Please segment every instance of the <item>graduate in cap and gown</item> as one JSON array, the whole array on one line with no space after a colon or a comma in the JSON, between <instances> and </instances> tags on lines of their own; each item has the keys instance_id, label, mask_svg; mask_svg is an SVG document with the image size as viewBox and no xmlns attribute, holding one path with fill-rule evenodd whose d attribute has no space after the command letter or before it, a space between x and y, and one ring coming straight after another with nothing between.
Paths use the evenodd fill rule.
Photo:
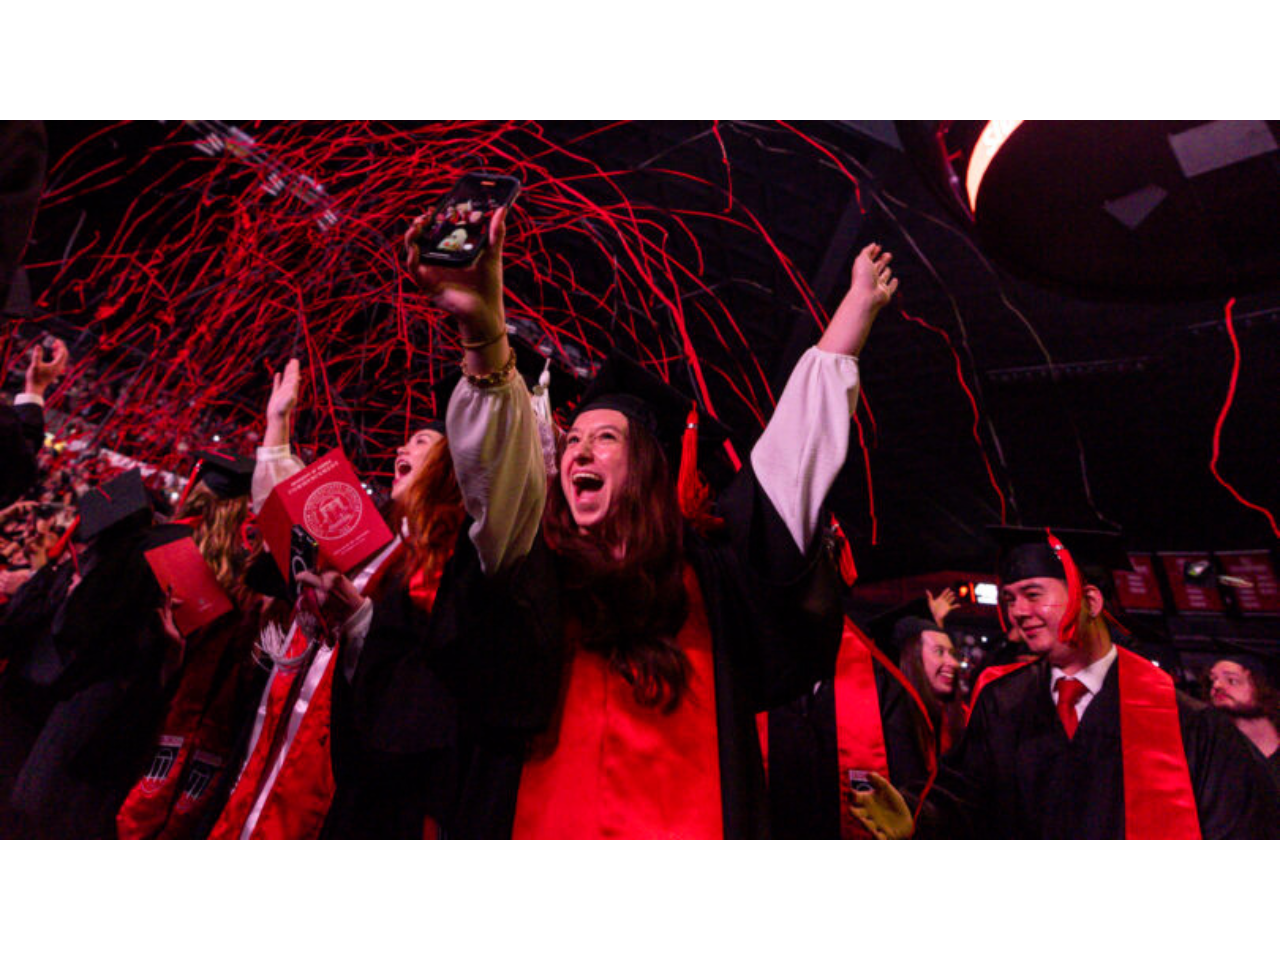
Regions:
<instances>
[{"instance_id":1,"label":"graduate in cap and gown","mask_svg":"<svg viewBox=\"0 0 1280 960\"><path fill-rule=\"evenodd\" d=\"M900 661L899 652L919 636L918 624L936 633L942 629L931 620L922 619L929 609L923 598L873 618L864 631L846 617L833 675L818 682L800 698L767 712L767 730L761 738L767 764L772 835L776 839L871 839L871 835L849 809L848 793L865 785L865 773L874 772L900 787L926 782L936 767L937 739L924 694L915 688Z\"/></svg>"},{"instance_id":2,"label":"graduate in cap and gown","mask_svg":"<svg viewBox=\"0 0 1280 960\"><path fill-rule=\"evenodd\" d=\"M398 516L405 539L401 557L389 563L373 593L372 613L352 670L335 673L330 745L336 784L335 796L322 832L322 838L384 839L448 837L451 804L456 791L460 717L454 675L469 659L464 636L449 648L436 645L429 628L444 569L466 520L447 442L440 441L428 462L410 476L409 461L397 458L397 478L410 477L393 491L393 521ZM555 454L548 388L564 389L560 372L530 347L516 343L518 372L532 385L543 450ZM439 411L444 409L460 374L442 377L433 389ZM501 663L470 666L492 678L502 671ZM445 423L435 420L424 427L444 436ZM347 617L351 612L339 609L336 616Z\"/></svg>"},{"instance_id":3,"label":"graduate in cap and gown","mask_svg":"<svg viewBox=\"0 0 1280 960\"><path fill-rule=\"evenodd\" d=\"M1176 690L1171 676L1144 658L1116 644L1099 583L1105 571L1128 566L1116 534L999 527L996 535L1007 548L999 566L1002 612L1039 658L1028 664L1014 664L985 671L975 692L968 726L958 748L944 759L926 806L940 835L1001 839L1139 839L1268 838L1276 836L1275 798L1239 733L1220 714ZM859 799L863 815L883 829L901 833L903 805L889 790Z\"/></svg>"},{"instance_id":4,"label":"graduate in cap and gown","mask_svg":"<svg viewBox=\"0 0 1280 960\"><path fill-rule=\"evenodd\" d=\"M298 589L311 589L335 635L310 637L298 616L265 632L260 644L274 664L259 704L241 773L211 836L216 839L350 837L434 838L441 804L433 799L450 785L454 707L448 693L429 676L423 682L431 687L413 706L436 740L410 757L386 750L366 733L375 724L390 681L387 668L421 637L420 626L434 602L440 576L464 518L442 421L422 422L395 452L390 512L394 540L348 576L333 570L298 575ZM275 379L267 411L267 427L253 477L253 503L259 510L276 485L304 468L289 445L298 392L299 363L292 359Z\"/></svg>"},{"instance_id":5,"label":"graduate in cap and gown","mask_svg":"<svg viewBox=\"0 0 1280 960\"><path fill-rule=\"evenodd\" d=\"M702 504L692 462L694 407L639 365L612 357L588 391L561 443L556 475L548 477L523 381L517 377L505 329L501 263L505 210L491 219L488 247L474 267L450 270L421 264L408 234L409 267L460 325L466 377L453 394L447 417L458 477L473 525L454 557L432 625L523 669L492 685L479 676L465 694L475 750L462 764L455 830L459 835L520 838L767 837L768 805L755 714L800 695L831 670L841 624L833 568L818 536L821 505L846 455L858 380L857 357L874 318L898 285L889 272L889 256L872 244L855 260L851 288L820 343L798 362L767 431L717 507L724 524L685 525Z\"/></svg>"},{"instance_id":6,"label":"graduate in cap and gown","mask_svg":"<svg viewBox=\"0 0 1280 960\"><path fill-rule=\"evenodd\" d=\"M1248 740L1270 775L1274 784L1280 791L1280 681L1275 659L1261 655L1241 645L1219 640L1219 654L1205 678L1207 698L1213 707L1226 715Z\"/></svg>"},{"instance_id":7,"label":"graduate in cap and gown","mask_svg":"<svg viewBox=\"0 0 1280 960\"><path fill-rule=\"evenodd\" d=\"M165 601L145 559L146 551L192 533L186 526L154 525L151 499L136 468L83 495L74 536L89 545L81 557L74 558L75 578L44 632L35 637L23 657L6 671L6 696L20 697L34 723L45 717L17 776L9 800L25 837L114 838L116 813L144 765L171 688L167 685L181 659L181 650L164 630L158 613Z\"/></svg>"},{"instance_id":8,"label":"graduate in cap and gown","mask_svg":"<svg viewBox=\"0 0 1280 960\"><path fill-rule=\"evenodd\" d=\"M195 545L231 605L227 613L179 638L184 647L182 667L153 746L152 760L117 813L117 835L122 839L198 839L208 833L234 776L233 756L244 723L250 716L267 673L252 655L262 609L261 599L244 582L261 546L249 546L245 532L250 519L249 498L254 459L210 450L196 454L196 466L175 512L174 524L189 527Z\"/></svg>"}]
</instances>

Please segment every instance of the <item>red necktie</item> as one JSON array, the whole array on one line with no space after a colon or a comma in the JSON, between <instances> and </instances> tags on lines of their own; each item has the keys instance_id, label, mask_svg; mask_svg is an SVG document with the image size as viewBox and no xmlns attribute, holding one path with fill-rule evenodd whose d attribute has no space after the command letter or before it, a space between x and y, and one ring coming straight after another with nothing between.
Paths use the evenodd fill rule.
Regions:
<instances>
[{"instance_id":1,"label":"red necktie","mask_svg":"<svg viewBox=\"0 0 1280 960\"><path fill-rule=\"evenodd\" d=\"M1076 704L1087 691L1087 687L1079 680L1069 677L1061 677L1055 682L1058 695L1057 711L1065 731L1069 739L1074 737L1079 722L1075 708Z\"/></svg>"}]
</instances>

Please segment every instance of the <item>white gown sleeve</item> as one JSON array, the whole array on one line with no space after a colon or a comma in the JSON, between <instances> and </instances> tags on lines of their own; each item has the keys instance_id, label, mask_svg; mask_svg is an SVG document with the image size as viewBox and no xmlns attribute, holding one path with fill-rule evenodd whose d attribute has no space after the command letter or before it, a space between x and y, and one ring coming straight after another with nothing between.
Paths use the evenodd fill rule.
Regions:
<instances>
[{"instance_id":1,"label":"white gown sleeve","mask_svg":"<svg viewBox=\"0 0 1280 960\"><path fill-rule=\"evenodd\" d=\"M292 452L288 443L279 446L265 447L258 447L256 451L256 462L251 482L251 505L254 513L260 513L268 497L276 485L304 469L304 465Z\"/></svg>"},{"instance_id":2,"label":"white gown sleeve","mask_svg":"<svg viewBox=\"0 0 1280 960\"><path fill-rule=\"evenodd\" d=\"M831 353L812 347L803 355L792 372L768 426L752 450L750 458L757 479L787 527L799 549L805 553L814 536L823 503L848 453L851 417L856 409L859 386L859 369L856 357Z\"/></svg>"},{"instance_id":3,"label":"white gown sleeve","mask_svg":"<svg viewBox=\"0 0 1280 960\"><path fill-rule=\"evenodd\" d=\"M486 574L497 573L528 553L536 537L545 504L547 479L541 435L528 391L522 378L517 375L502 386L480 389L464 378L455 389L448 407L446 422L450 448L465 507L474 521L470 534Z\"/></svg>"}]
</instances>

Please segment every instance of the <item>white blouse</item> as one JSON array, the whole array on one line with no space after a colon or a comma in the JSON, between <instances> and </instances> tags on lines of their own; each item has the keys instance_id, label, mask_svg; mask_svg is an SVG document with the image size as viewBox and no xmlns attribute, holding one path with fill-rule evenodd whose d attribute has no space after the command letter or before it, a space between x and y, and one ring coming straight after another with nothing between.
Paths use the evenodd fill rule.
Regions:
<instances>
[{"instance_id":1,"label":"white blouse","mask_svg":"<svg viewBox=\"0 0 1280 960\"><path fill-rule=\"evenodd\" d=\"M519 376L500 386L482 390L463 378L451 396L446 423L454 464L466 509L475 522L470 534L486 573L497 573L530 551L541 520L548 480L538 425L525 384ZM860 373L856 357L830 353L811 347L795 366L771 420L750 455L755 474L801 551L805 553L815 534L823 503L848 453L851 417L856 408Z\"/></svg>"}]
</instances>

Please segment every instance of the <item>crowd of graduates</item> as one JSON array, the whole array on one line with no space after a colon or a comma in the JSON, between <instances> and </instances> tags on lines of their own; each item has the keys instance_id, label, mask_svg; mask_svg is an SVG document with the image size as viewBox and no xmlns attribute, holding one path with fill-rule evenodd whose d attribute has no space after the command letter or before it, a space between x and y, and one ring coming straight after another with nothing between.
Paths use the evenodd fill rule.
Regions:
<instances>
[{"instance_id":1,"label":"crowd of graduates","mask_svg":"<svg viewBox=\"0 0 1280 960\"><path fill-rule=\"evenodd\" d=\"M1008 632L1027 655L979 677L969 704L960 697L959 659L944 623L955 597L930 596L922 614L859 627L842 609L841 543L823 504L845 459L859 387L858 358L877 314L897 290L889 253L872 243L854 258L848 291L820 340L797 363L770 423L731 484L713 493L697 469L699 420L695 404L627 357L611 356L569 416L519 366L503 313L503 210L492 216L486 251L470 268L428 266L406 237L406 270L456 322L465 352L445 420L416 423L395 456L385 544L342 569L264 533L269 500L307 470L293 443L300 368L294 359L274 376L256 451L202 451L177 504L155 500L137 469L77 494L25 463L42 441L43 391L66 367L65 346L33 347L25 390L7 407L0 666L0 829L5 837L150 838L907 838L1272 837L1280 833L1280 793L1271 777L1280 754L1232 719L1275 721L1272 702L1241 713L1187 698L1160 669L1125 649L1102 590L1113 544L1065 531L1007 531L999 570ZM214 618L198 618L196 595L157 574L156 554L190 543L223 606Z\"/></svg>"}]
</instances>

